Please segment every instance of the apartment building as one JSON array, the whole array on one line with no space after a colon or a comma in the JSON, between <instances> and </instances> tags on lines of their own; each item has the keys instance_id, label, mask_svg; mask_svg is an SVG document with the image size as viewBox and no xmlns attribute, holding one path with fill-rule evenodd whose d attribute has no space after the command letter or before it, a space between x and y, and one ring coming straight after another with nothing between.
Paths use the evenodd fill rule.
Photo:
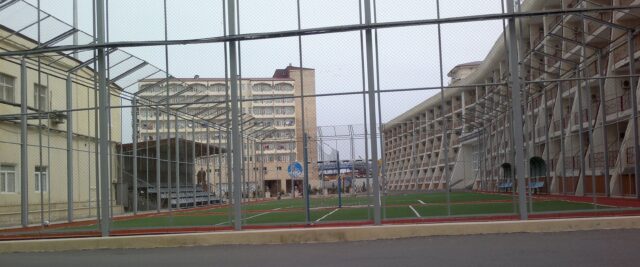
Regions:
<instances>
[{"instance_id":1,"label":"apartment building","mask_svg":"<svg viewBox=\"0 0 640 267\"><path fill-rule=\"evenodd\" d=\"M304 98L304 111L300 94L311 95L315 94L315 70L289 66L283 69L277 69L272 77L260 78L241 78L239 82L242 114L243 150L245 182L249 191L269 191L272 196L282 191L290 191L291 181L287 171L288 164L295 161L304 162L302 118L304 114L306 130L309 140L315 140L316 130L316 113L315 98ZM213 124L227 127L227 103L228 87L224 78L187 78L169 79L169 104L185 104L178 108L188 114L196 115ZM188 120L168 121L162 113L156 122L155 108L139 107L136 113L138 129L138 141L158 138L175 137L187 139L203 143L210 142L225 149L227 141L227 131L214 127L207 127L205 122ZM167 102L166 80L158 79L148 79L139 82L139 97L159 102ZM227 188L227 164L225 154L209 158L210 182L215 189L221 188L224 193ZM317 148L315 142L309 141L308 146L308 162L317 162ZM317 177L317 170L309 168L309 177ZM300 179L294 182L300 191L303 186ZM316 179L310 179L312 188L318 186ZM207 162L202 160L199 167L206 168Z\"/></svg>"},{"instance_id":2,"label":"apartment building","mask_svg":"<svg viewBox=\"0 0 640 267\"><path fill-rule=\"evenodd\" d=\"M519 75L524 82L523 109L525 152L525 174L527 187L539 193L574 195L596 195L622 197L638 195L636 148L638 129L634 127L637 110L633 96L637 95L637 78L630 79L630 74L637 75L640 44L640 36L632 30L640 24L640 9L624 10L558 14L527 18L520 21L519 56L521 71ZM440 106L440 95L436 95L384 125L384 145L386 174L390 190L445 189L448 182L453 189L470 189L492 191L510 191L515 183L513 178L514 155L512 141L511 97L504 34L495 43L485 60L473 66L460 65L451 71L452 83L446 88L444 107ZM531 11L636 5L640 4L637 0L588 0L552 1L531 0L522 2L522 11Z\"/></svg>"}]
</instances>

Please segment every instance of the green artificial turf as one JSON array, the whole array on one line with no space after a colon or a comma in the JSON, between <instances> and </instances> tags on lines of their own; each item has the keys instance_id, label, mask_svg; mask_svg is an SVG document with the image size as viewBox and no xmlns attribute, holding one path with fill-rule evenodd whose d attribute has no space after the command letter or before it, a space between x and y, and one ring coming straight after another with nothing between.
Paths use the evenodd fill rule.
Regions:
<instances>
[{"instance_id":1,"label":"green artificial turf","mask_svg":"<svg viewBox=\"0 0 640 267\"><path fill-rule=\"evenodd\" d=\"M112 221L112 229L130 229L197 226L229 225L229 207L213 207L208 209L179 211L175 209L171 216L165 214L157 216ZM385 196L383 202L385 206L384 213L384 219L413 219L418 218L410 206L423 218L448 216L446 204L447 200L445 192L429 192L425 193L402 194ZM304 202L303 198L243 203L243 223L247 225L260 225L297 224L305 222ZM371 200L365 196L344 195L342 199L342 208L334 212L338 205L338 197L311 198L310 202L311 212L311 223L321 218L321 223L352 221L371 221L373 210L366 207ZM511 195L488 194L471 192L454 192L450 194L451 216L469 216L507 214L516 214ZM533 212L552 212L585 211L595 210L591 203L581 203L556 200L536 200L533 204ZM76 227L57 229L54 231L66 231L97 230L96 225ZM597 210L610 209L610 207L599 206Z\"/></svg>"}]
</instances>

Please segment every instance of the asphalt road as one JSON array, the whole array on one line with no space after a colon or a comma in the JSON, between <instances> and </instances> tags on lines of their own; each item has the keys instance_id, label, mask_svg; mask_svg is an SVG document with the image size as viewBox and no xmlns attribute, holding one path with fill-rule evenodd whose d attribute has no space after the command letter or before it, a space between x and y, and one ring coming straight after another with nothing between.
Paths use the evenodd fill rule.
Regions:
<instances>
[{"instance_id":1,"label":"asphalt road","mask_svg":"<svg viewBox=\"0 0 640 267\"><path fill-rule=\"evenodd\" d=\"M0 254L0 266L87 266L91 267L114 266L164 266L181 267L212 266L392 266L400 267L405 266L640 266L640 252L637 247L640 242L640 230L609 230L599 231L531 234L476 235L472 236L438 237L342 243L281 245L243 246L226 246L125 250L108 250L44 253L26 253Z\"/></svg>"}]
</instances>

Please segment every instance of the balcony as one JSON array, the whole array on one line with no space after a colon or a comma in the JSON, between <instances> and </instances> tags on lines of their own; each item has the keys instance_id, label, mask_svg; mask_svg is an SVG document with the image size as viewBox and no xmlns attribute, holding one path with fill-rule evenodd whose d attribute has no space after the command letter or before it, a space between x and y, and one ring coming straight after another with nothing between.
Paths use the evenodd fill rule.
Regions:
<instances>
[{"instance_id":1,"label":"balcony","mask_svg":"<svg viewBox=\"0 0 640 267\"><path fill-rule=\"evenodd\" d=\"M616 48L613 52L614 64L616 64L625 59L629 56L628 45L627 41L626 43L626 38L622 38L624 39L624 44ZM640 35L638 35L633 38L634 49L635 47L634 53L639 51L640 49Z\"/></svg>"},{"instance_id":2,"label":"balcony","mask_svg":"<svg viewBox=\"0 0 640 267\"><path fill-rule=\"evenodd\" d=\"M578 80L569 80L569 81L565 81L561 82L561 88L563 92L566 92L575 87L577 87Z\"/></svg>"},{"instance_id":3,"label":"balcony","mask_svg":"<svg viewBox=\"0 0 640 267\"><path fill-rule=\"evenodd\" d=\"M579 160L578 156L570 156L564 158L564 164L566 170L575 170L579 169L580 163L579 165Z\"/></svg>"},{"instance_id":4,"label":"balcony","mask_svg":"<svg viewBox=\"0 0 640 267\"><path fill-rule=\"evenodd\" d=\"M545 136L546 132L547 134L548 128L549 127L542 126L541 127L537 127L536 130L536 136L539 137Z\"/></svg>"},{"instance_id":5,"label":"balcony","mask_svg":"<svg viewBox=\"0 0 640 267\"><path fill-rule=\"evenodd\" d=\"M609 99L605 101L605 114L608 116L616 113L625 111L631 108L631 104L630 93L626 93L621 96L616 97Z\"/></svg>"},{"instance_id":6,"label":"balcony","mask_svg":"<svg viewBox=\"0 0 640 267\"><path fill-rule=\"evenodd\" d=\"M452 109L453 111L451 112L454 112L460 109L461 109L462 105L461 106L461 102L458 101L454 101L452 107L453 107Z\"/></svg>"},{"instance_id":7,"label":"balcony","mask_svg":"<svg viewBox=\"0 0 640 267\"><path fill-rule=\"evenodd\" d=\"M459 139L454 139L452 142L452 146L458 146L460 143Z\"/></svg>"},{"instance_id":8,"label":"balcony","mask_svg":"<svg viewBox=\"0 0 640 267\"><path fill-rule=\"evenodd\" d=\"M549 32L553 32L557 25L559 25L562 21L562 16L558 15L560 16L556 16L552 19L550 19L548 25L547 23L547 28Z\"/></svg>"},{"instance_id":9,"label":"balcony","mask_svg":"<svg viewBox=\"0 0 640 267\"><path fill-rule=\"evenodd\" d=\"M534 39L533 37L532 47L535 48L542 42L545 36L544 33L540 32Z\"/></svg>"},{"instance_id":10,"label":"balcony","mask_svg":"<svg viewBox=\"0 0 640 267\"><path fill-rule=\"evenodd\" d=\"M595 21L589 20L588 19L586 23L587 31L590 35L594 33L603 26L603 24ZM610 21L612 17L612 13L610 12L600 12L596 15L591 17L604 21Z\"/></svg>"},{"instance_id":11,"label":"balcony","mask_svg":"<svg viewBox=\"0 0 640 267\"><path fill-rule=\"evenodd\" d=\"M574 115L574 123L577 124L580 122L584 123L589 121L590 113L589 115L589 110L588 108L583 110L581 114L583 116L579 116L578 112L575 112ZM595 102L591 104L592 106L592 112L595 114L597 114L599 106L599 102ZM582 119L579 118L582 117Z\"/></svg>"},{"instance_id":12,"label":"balcony","mask_svg":"<svg viewBox=\"0 0 640 267\"><path fill-rule=\"evenodd\" d=\"M475 95L469 95L469 96L465 98L465 106L468 106L474 103L475 101Z\"/></svg>"},{"instance_id":13,"label":"balcony","mask_svg":"<svg viewBox=\"0 0 640 267\"><path fill-rule=\"evenodd\" d=\"M594 167L601 168L605 166L604 152L598 152L593 154L593 163L589 158L590 165ZM617 160L618 155L618 151L609 151L608 154L608 162L607 167L611 168L614 167Z\"/></svg>"},{"instance_id":14,"label":"balcony","mask_svg":"<svg viewBox=\"0 0 640 267\"><path fill-rule=\"evenodd\" d=\"M561 129L565 129L568 125L569 120L567 119L563 119L565 120L555 120L553 123L555 131L560 131Z\"/></svg>"},{"instance_id":15,"label":"balcony","mask_svg":"<svg viewBox=\"0 0 640 267\"><path fill-rule=\"evenodd\" d=\"M541 98L542 100L542 95L536 95L532 100L532 106L531 110L536 110L539 106L540 108L541 102L542 104Z\"/></svg>"},{"instance_id":16,"label":"balcony","mask_svg":"<svg viewBox=\"0 0 640 267\"><path fill-rule=\"evenodd\" d=\"M546 92L545 98L547 102L552 101L550 100L555 100L555 99L557 95L557 90L554 89L556 88L551 88L553 89L547 89Z\"/></svg>"},{"instance_id":17,"label":"balcony","mask_svg":"<svg viewBox=\"0 0 640 267\"><path fill-rule=\"evenodd\" d=\"M634 165L635 163L635 154L634 147L628 147L626 150L626 165Z\"/></svg>"}]
</instances>

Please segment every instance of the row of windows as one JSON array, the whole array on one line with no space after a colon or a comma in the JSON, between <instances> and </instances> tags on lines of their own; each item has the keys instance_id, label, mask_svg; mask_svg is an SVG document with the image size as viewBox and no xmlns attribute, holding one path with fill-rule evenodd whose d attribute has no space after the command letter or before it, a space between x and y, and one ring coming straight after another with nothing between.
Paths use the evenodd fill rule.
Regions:
<instances>
[{"instance_id":1,"label":"row of windows","mask_svg":"<svg viewBox=\"0 0 640 267\"><path fill-rule=\"evenodd\" d=\"M186 92L204 93L211 92L225 92L225 85L221 84L216 84L208 86L201 84L196 84L186 87L180 84L169 84L169 93L173 94L187 90ZM159 94L162 93L166 93L166 85L160 85L148 84L146 85L142 85L140 90L145 90L146 93L155 93Z\"/></svg>"},{"instance_id":2,"label":"row of windows","mask_svg":"<svg viewBox=\"0 0 640 267\"><path fill-rule=\"evenodd\" d=\"M252 113L252 114L257 115L274 115L272 114L281 115L292 115L296 112L294 107L274 107L276 108L270 107L254 107Z\"/></svg>"},{"instance_id":3,"label":"row of windows","mask_svg":"<svg viewBox=\"0 0 640 267\"><path fill-rule=\"evenodd\" d=\"M203 84L195 84L186 86L181 84L170 84L168 90L170 94L174 94L180 92L186 92L201 93L214 92L218 93L221 92L225 92L226 86L223 84L216 84L207 86ZM291 84L285 83L278 83L273 86L269 84L265 83L260 83L252 86L252 91L257 92L268 92L272 91L281 92L290 92L294 90L294 88ZM159 94L167 92L166 88L166 84L164 85L146 84L148 85L142 85L140 90L143 90L147 93L154 93ZM247 84L242 86L246 89Z\"/></svg>"},{"instance_id":4,"label":"row of windows","mask_svg":"<svg viewBox=\"0 0 640 267\"><path fill-rule=\"evenodd\" d=\"M262 96L258 95L256 96L252 96L251 99L255 99L251 102L253 103L264 104L274 104L272 103L279 104L290 103L294 103L294 98L293 98L289 95L290 96L284 95L272 95Z\"/></svg>"},{"instance_id":5,"label":"row of windows","mask_svg":"<svg viewBox=\"0 0 640 267\"><path fill-rule=\"evenodd\" d=\"M258 162L262 162L264 156L264 162L291 162L296 161L296 157L295 154L285 154L283 155L268 155L262 156L258 155L257 154L256 159Z\"/></svg>"},{"instance_id":6,"label":"row of windows","mask_svg":"<svg viewBox=\"0 0 640 267\"><path fill-rule=\"evenodd\" d=\"M2 73L0 73L0 100L8 102L15 102L15 77ZM34 97L33 102L36 109L43 111L49 111L49 92L47 87L43 85L38 84L34 84Z\"/></svg>"},{"instance_id":7,"label":"row of windows","mask_svg":"<svg viewBox=\"0 0 640 267\"><path fill-rule=\"evenodd\" d=\"M256 144L255 149L258 151L262 147L263 150L293 150L296 148L296 144L293 142L289 142L291 143L268 143Z\"/></svg>"},{"instance_id":8,"label":"row of windows","mask_svg":"<svg viewBox=\"0 0 640 267\"><path fill-rule=\"evenodd\" d=\"M281 92L290 92L294 90L294 88L291 84L283 83L276 84L275 86L271 86L270 84L262 83L258 84L254 84L252 88L252 91L257 92L268 92L272 91Z\"/></svg>"},{"instance_id":9,"label":"row of windows","mask_svg":"<svg viewBox=\"0 0 640 267\"><path fill-rule=\"evenodd\" d=\"M4 165L0 165L0 193L17 193L16 165L6 165L2 164ZM41 188L45 193L49 189L49 185L47 167L45 166L36 166L34 175L35 179L34 184L34 188L36 192L40 192Z\"/></svg>"},{"instance_id":10,"label":"row of windows","mask_svg":"<svg viewBox=\"0 0 640 267\"><path fill-rule=\"evenodd\" d=\"M280 127L291 126L295 126L295 120L293 119L275 119L273 120L260 120L256 122L257 127L258 126L264 126L268 127L273 126Z\"/></svg>"}]
</instances>

